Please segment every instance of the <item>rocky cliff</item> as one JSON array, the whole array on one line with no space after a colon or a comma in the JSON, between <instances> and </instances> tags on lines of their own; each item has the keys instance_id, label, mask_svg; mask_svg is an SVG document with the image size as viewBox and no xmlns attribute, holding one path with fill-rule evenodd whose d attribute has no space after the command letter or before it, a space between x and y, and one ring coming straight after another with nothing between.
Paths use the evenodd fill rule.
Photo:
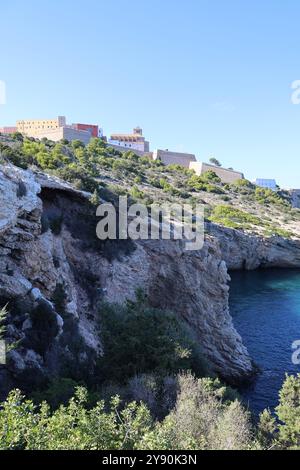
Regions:
<instances>
[{"instance_id":1,"label":"rocky cliff","mask_svg":"<svg viewBox=\"0 0 300 470\"><path fill-rule=\"evenodd\" d=\"M93 372L93 365L97 356L103 353L101 342L101 326L99 322L99 309L103 300L111 302L122 302L127 298L133 298L138 287L145 290L152 305L174 311L188 323L202 350L212 367L220 376L232 383L237 383L250 377L254 369L251 359L232 323L228 307L228 278L226 262L230 268L255 267L255 253L257 240L250 241L226 230L214 228L207 237L204 248L198 252L187 252L180 241L115 242L104 246L95 239L96 219L89 203L87 194L76 190L57 179L45 175L22 170L10 165L0 167L0 308L8 303L7 336L9 341L17 344L10 354L7 366L0 366L0 387L3 395L11 386L20 385L25 389L43 383L48 377L71 370L73 375ZM281 256L279 247L274 256L261 248L260 266L267 255L268 263L281 261L289 252L289 248L284 248Z\"/></svg>"},{"instance_id":2,"label":"rocky cliff","mask_svg":"<svg viewBox=\"0 0 300 470\"><path fill-rule=\"evenodd\" d=\"M221 256L229 270L242 270L240 269L252 270L260 268L300 268L300 240L292 239L287 239L277 236L266 238L256 235L251 235L242 231L224 227L212 223L208 223L206 228L208 233L217 241L221 252Z\"/></svg>"}]
</instances>

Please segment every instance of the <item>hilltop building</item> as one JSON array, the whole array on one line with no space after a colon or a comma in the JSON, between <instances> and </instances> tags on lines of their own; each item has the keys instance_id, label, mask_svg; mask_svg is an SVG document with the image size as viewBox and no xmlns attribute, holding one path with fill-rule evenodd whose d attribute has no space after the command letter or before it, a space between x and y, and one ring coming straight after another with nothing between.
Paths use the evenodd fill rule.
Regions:
<instances>
[{"instance_id":1,"label":"hilltop building","mask_svg":"<svg viewBox=\"0 0 300 470\"><path fill-rule=\"evenodd\" d=\"M79 140L86 145L89 143L92 137L90 131L81 130L77 130L70 126L65 126L55 129L51 129L42 131L34 137L40 139L46 138L52 141L57 142L63 139L67 140L70 142L75 140Z\"/></svg>"},{"instance_id":2,"label":"hilltop building","mask_svg":"<svg viewBox=\"0 0 300 470\"><path fill-rule=\"evenodd\" d=\"M214 172L225 183L232 183L239 179L245 179L242 172L236 171L197 161L194 154L157 149L152 153L150 150L150 145L143 135L143 131L140 127L136 127L131 134L123 134L113 133L107 143L119 151L124 152L131 150L141 157L146 156L155 160L159 160L165 165L172 165L176 164L188 169L194 170L196 174L200 176L209 170ZM0 132L7 133L11 133L17 131L27 136L40 139L45 138L57 142L64 139L69 141L80 140L87 145L93 137L100 137L106 139L103 135L103 131L95 124L74 123L71 125L67 125L65 116L59 116L55 119L49 120L19 120L15 128L0 128ZM267 187L271 189L276 189L276 184L275 180L269 180L257 179L256 184L263 187Z\"/></svg>"},{"instance_id":3,"label":"hilltop building","mask_svg":"<svg viewBox=\"0 0 300 470\"><path fill-rule=\"evenodd\" d=\"M71 125L67 125L65 116L59 116L55 119L47 120L23 120L17 121L17 125L16 130L21 133L29 137L37 138L39 139L46 138L55 142L65 139L69 141L78 140L82 141L84 144L88 144L92 137L98 137L103 132L99 129L98 125L77 123Z\"/></svg>"},{"instance_id":4,"label":"hilltop building","mask_svg":"<svg viewBox=\"0 0 300 470\"><path fill-rule=\"evenodd\" d=\"M33 137L40 138L41 134L46 131L47 132L50 130L55 130L60 128L66 126L66 118L63 116L59 116L55 119L47 120L21 120L17 121L16 125L17 127L17 131L29 137Z\"/></svg>"},{"instance_id":5,"label":"hilltop building","mask_svg":"<svg viewBox=\"0 0 300 470\"><path fill-rule=\"evenodd\" d=\"M133 134L112 134L108 142L114 146L121 147L127 150L136 150L140 152L145 152L145 153L149 152L149 146L150 148L149 142L145 140L142 129L139 126L133 129Z\"/></svg>"},{"instance_id":6,"label":"hilltop building","mask_svg":"<svg viewBox=\"0 0 300 470\"><path fill-rule=\"evenodd\" d=\"M198 162L191 162L189 168L195 171L198 176L202 175L208 171L212 171L220 178L223 183L232 183L237 180L240 179L244 179L244 174L241 172L216 166L214 165L201 162L196 161Z\"/></svg>"},{"instance_id":7,"label":"hilltop building","mask_svg":"<svg viewBox=\"0 0 300 470\"><path fill-rule=\"evenodd\" d=\"M255 182L256 185L263 188L270 189L274 191L276 191L277 187L276 180L274 179L269 179L257 178Z\"/></svg>"},{"instance_id":8,"label":"hilltop building","mask_svg":"<svg viewBox=\"0 0 300 470\"><path fill-rule=\"evenodd\" d=\"M102 136L102 130L98 128L100 127L98 125L86 124L78 123L72 124L71 128L78 130L89 131L92 137L97 138Z\"/></svg>"},{"instance_id":9,"label":"hilltop building","mask_svg":"<svg viewBox=\"0 0 300 470\"><path fill-rule=\"evenodd\" d=\"M1 134L5 134L9 135L14 133L17 132L17 127L9 126L4 127L0 128L0 132Z\"/></svg>"}]
</instances>

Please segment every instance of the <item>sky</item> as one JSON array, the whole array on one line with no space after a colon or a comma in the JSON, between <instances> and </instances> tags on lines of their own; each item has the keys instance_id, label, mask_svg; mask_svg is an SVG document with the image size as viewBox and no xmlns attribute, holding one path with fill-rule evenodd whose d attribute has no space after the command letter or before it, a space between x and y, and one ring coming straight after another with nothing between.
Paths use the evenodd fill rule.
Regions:
<instances>
[{"instance_id":1,"label":"sky","mask_svg":"<svg viewBox=\"0 0 300 470\"><path fill-rule=\"evenodd\" d=\"M0 105L0 125L13 125L17 119L49 119L64 114L69 122L99 123L107 136L113 132L130 132L137 125L141 126L153 150L157 148L194 153L200 162L215 157L226 167L242 170L248 179L263 178L275 178L280 185L287 188L300 188L300 106L292 103L292 83L300 78L300 0L84 0L0 0L0 80L6 83L6 104Z\"/></svg>"}]
</instances>

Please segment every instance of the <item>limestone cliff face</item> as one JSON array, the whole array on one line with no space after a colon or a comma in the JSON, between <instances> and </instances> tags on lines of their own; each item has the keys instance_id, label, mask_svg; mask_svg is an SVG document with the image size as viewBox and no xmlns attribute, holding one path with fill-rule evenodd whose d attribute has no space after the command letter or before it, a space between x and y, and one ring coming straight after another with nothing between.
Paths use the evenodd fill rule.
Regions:
<instances>
[{"instance_id":1,"label":"limestone cliff face","mask_svg":"<svg viewBox=\"0 0 300 470\"><path fill-rule=\"evenodd\" d=\"M276 236L269 238L264 238L260 236L250 235L241 231L224 227L209 223L206 230L218 241L221 253L221 257L225 262L229 270L241 270L239 269L253 270L259 268L300 268L300 240L286 239Z\"/></svg>"},{"instance_id":2,"label":"limestone cliff face","mask_svg":"<svg viewBox=\"0 0 300 470\"><path fill-rule=\"evenodd\" d=\"M228 308L228 276L225 263L220 260L220 253L213 239L207 239L205 246L202 251L190 252L184 250L184 246L177 242L150 241L139 244L133 255L122 261L116 261L109 269L105 284L108 300L122 302L128 297L134 297L134 291L138 285L145 290L152 305L162 308L169 309L176 313L188 323L195 335L204 354L208 359L213 368L218 374L232 383L236 383L246 379L253 374L253 365L246 349L243 345L241 338L234 328Z\"/></svg>"},{"instance_id":3,"label":"limestone cliff face","mask_svg":"<svg viewBox=\"0 0 300 470\"><path fill-rule=\"evenodd\" d=\"M99 308L102 301L122 302L127 298L133 298L137 288L141 287L147 292L151 305L174 311L188 323L203 352L216 372L233 384L248 378L253 374L253 365L250 357L232 323L228 308L228 277L224 244L218 242L214 236L208 236L204 248L198 252L185 251L182 242L150 241L137 243L133 246L118 244L110 246L113 256L107 256L107 247L100 246L95 239L95 221L90 217L87 195L56 179L8 166L0 168L0 307L9 304L7 337L11 341L18 342L17 348L10 353L7 367L0 366L0 390L4 393L11 387L21 384L25 389L41 383L49 376L72 370L73 375L80 370L92 374L95 359L102 351L99 323ZM243 262L236 251L235 267ZM45 224L45 220L52 222L52 230Z\"/></svg>"}]
</instances>

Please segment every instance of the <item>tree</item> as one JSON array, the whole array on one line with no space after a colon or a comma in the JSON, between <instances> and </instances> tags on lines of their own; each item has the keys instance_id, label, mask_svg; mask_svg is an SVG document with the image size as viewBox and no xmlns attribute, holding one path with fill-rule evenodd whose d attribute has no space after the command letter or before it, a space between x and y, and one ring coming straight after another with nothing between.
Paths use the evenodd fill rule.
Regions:
<instances>
[{"instance_id":1,"label":"tree","mask_svg":"<svg viewBox=\"0 0 300 470\"><path fill-rule=\"evenodd\" d=\"M155 372L161 374L166 372L172 373L187 369L193 369L200 375L206 372L201 355L195 343L189 337L186 328L172 313L153 308L148 305L145 295L137 290L137 299L133 302L128 301L125 306L106 304L102 305L101 311L102 323L102 339L104 347L104 356L99 359L98 368L100 378L107 380L124 383L131 377L139 374Z\"/></svg>"},{"instance_id":2,"label":"tree","mask_svg":"<svg viewBox=\"0 0 300 470\"><path fill-rule=\"evenodd\" d=\"M98 206L100 205L101 201L100 197L97 190L95 189L90 198L90 200L91 204L92 204L97 207Z\"/></svg>"},{"instance_id":3,"label":"tree","mask_svg":"<svg viewBox=\"0 0 300 470\"><path fill-rule=\"evenodd\" d=\"M285 448L296 449L300 450L300 373L295 376L286 376L286 379L279 394L280 400L279 405L276 409L277 416L282 424L279 424L279 435L278 440Z\"/></svg>"},{"instance_id":4,"label":"tree","mask_svg":"<svg viewBox=\"0 0 300 470\"><path fill-rule=\"evenodd\" d=\"M103 401L98 402L94 408L87 409L88 394L86 389L78 387L73 397L66 406L61 406L53 413L45 402L39 407L34 406L33 402L24 398L19 390L12 391L5 402L1 404L0 413L0 450L101 450L132 449L152 427L152 421L149 411L143 403L139 404L132 402L122 408L118 397L112 397L108 412Z\"/></svg>"},{"instance_id":5,"label":"tree","mask_svg":"<svg viewBox=\"0 0 300 470\"><path fill-rule=\"evenodd\" d=\"M178 450L182 449L191 450L240 450L254 448L254 443L250 415L237 400L228 403L226 395L226 388L216 379L207 378L197 379L188 373L179 375L179 390L175 407L162 423L158 423L154 429L145 434L140 444L142 449Z\"/></svg>"},{"instance_id":6,"label":"tree","mask_svg":"<svg viewBox=\"0 0 300 470\"><path fill-rule=\"evenodd\" d=\"M222 165L216 158L212 157L209 159L209 161L210 163L216 166L221 167Z\"/></svg>"}]
</instances>

